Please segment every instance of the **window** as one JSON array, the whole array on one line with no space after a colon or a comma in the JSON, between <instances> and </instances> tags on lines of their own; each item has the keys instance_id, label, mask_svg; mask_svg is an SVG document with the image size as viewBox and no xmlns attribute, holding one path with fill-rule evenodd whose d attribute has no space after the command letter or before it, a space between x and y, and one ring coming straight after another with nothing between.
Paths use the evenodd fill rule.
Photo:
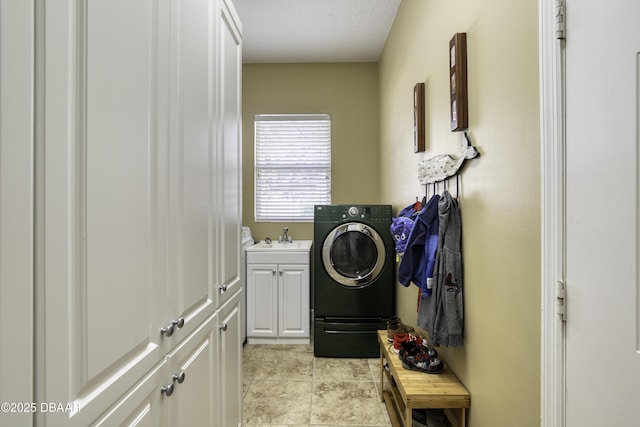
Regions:
<instances>
[{"instance_id":1,"label":"window","mask_svg":"<svg viewBox=\"0 0 640 427\"><path fill-rule=\"evenodd\" d=\"M314 216L314 204L331 204L331 125L330 116L326 114L316 115L255 115L255 221L312 221Z\"/></svg>"}]
</instances>

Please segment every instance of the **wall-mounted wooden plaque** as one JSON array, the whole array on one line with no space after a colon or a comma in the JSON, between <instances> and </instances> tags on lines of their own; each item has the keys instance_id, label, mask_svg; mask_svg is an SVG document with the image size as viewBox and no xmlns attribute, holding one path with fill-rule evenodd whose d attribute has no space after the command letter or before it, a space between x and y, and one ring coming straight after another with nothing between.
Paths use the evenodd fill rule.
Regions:
<instances>
[{"instance_id":1,"label":"wall-mounted wooden plaque","mask_svg":"<svg viewBox=\"0 0 640 427\"><path fill-rule=\"evenodd\" d=\"M467 78L467 60L466 33L456 33L449 43L450 79L450 101L451 123L451 131L467 130L468 126L468 101Z\"/></svg>"},{"instance_id":2,"label":"wall-mounted wooden plaque","mask_svg":"<svg viewBox=\"0 0 640 427\"><path fill-rule=\"evenodd\" d=\"M417 83L414 87L413 95L414 117L414 152L421 152L425 151L425 114L424 110L425 104L425 83Z\"/></svg>"}]
</instances>

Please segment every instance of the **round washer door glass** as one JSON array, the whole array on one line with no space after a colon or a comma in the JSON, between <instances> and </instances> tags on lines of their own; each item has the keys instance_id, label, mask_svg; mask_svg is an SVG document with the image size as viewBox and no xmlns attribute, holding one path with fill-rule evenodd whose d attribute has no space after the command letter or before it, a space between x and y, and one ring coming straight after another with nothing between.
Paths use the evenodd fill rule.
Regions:
<instances>
[{"instance_id":1,"label":"round washer door glass","mask_svg":"<svg viewBox=\"0 0 640 427\"><path fill-rule=\"evenodd\" d=\"M322 258L323 264L329 275L337 282L346 286L364 286L375 280L382 271L386 257L386 252L382 238L373 228L361 223L352 222L340 225L332 230L325 239L322 248Z\"/></svg>"}]
</instances>

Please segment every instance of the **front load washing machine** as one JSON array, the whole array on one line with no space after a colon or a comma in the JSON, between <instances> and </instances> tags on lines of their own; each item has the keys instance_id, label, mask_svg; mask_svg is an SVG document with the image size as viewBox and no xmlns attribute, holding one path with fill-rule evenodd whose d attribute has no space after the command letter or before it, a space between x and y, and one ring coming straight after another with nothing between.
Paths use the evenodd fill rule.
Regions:
<instances>
[{"instance_id":1,"label":"front load washing machine","mask_svg":"<svg viewBox=\"0 0 640 427\"><path fill-rule=\"evenodd\" d=\"M378 357L377 330L386 328L386 323L394 308L394 287L393 240L390 232L391 218L391 205L315 205L314 212L314 351L315 356L338 357Z\"/></svg>"}]
</instances>

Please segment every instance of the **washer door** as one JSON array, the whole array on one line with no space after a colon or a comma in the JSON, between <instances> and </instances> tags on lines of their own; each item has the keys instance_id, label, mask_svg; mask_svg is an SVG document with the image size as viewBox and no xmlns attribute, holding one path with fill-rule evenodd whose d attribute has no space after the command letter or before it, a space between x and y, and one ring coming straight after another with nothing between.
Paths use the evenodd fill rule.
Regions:
<instances>
[{"instance_id":1,"label":"washer door","mask_svg":"<svg viewBox=\"0 0 640 427\"><path fill-rule=\"evenodd\" d=\"M383 269L386 257L386 250L381 236L372 228L362 223L351 222L340 225L332 230L325 239L322 248L322 260L327 273L337 282L346 286L364 286L372 282L379 276Z\"/></svg>"}]
</instances>

